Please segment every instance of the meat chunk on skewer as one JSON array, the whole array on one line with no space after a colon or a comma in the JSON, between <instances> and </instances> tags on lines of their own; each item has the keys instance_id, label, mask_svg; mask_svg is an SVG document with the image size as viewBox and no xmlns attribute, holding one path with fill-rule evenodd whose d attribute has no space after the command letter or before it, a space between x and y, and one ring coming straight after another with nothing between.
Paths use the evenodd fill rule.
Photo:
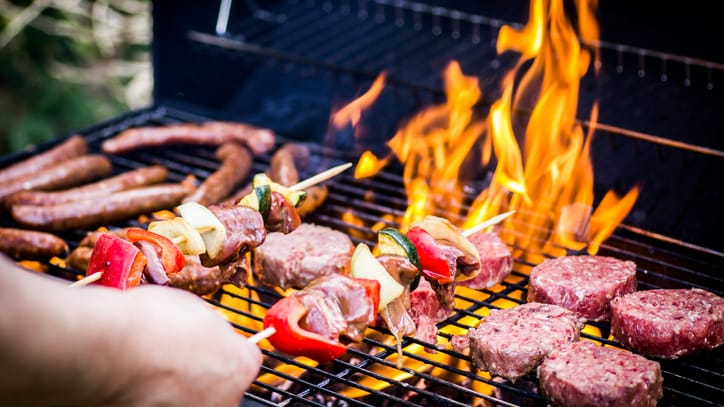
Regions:
<instances>
[{"instance_id":1,"label":"meat chunk on skewer","mask_svg":"<svg viewBox=\"0 0 724 407\"><path fill-rule=\"evenodd\" d=\"M501 282L512 271L513 259L511 251L495 232L478 232L468 237L469 241L473 244L480 254L480 270L474 278L461 281L457 284L476 289L484 289L492 287Z\"/></svg>"},{"instance_id":2,"label":"meat chunk on skewer","mask_svg":"<svg viewBox=\"0 0 724 407\"><path fill-rule=\"evenodd\" d=\"M277 232L269 233L263 244L254 250L254 271L265 284L280 287L284 289L292 287L302 288L307 286L312 280L325 275L336 274L349 274L351 256L354 250L354 246L351 240L346 234L324 226L307 223L303 223L295 230L287 234Z\"/></svg>"}]
</instances>

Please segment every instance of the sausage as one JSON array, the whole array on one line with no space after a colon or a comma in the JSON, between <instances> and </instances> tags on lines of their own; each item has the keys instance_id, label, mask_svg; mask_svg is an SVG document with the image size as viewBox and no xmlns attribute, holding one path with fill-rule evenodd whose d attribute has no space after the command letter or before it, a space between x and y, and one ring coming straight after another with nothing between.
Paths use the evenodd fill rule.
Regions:
<instances>
[{"instance_id":1,"label":"sausage","mask_svg":"<svg viewBox=\"0 0 724 407\"><path fill-rule=\"evenodd\" d=\"M196 191L184 199L184 202L196 201L202 205L207 206L217 203L227 196L236 188L238 184L248 176L252 166L253 158L250 152L246 147L235 142L229 142L220 146L216 153L216 157L222 163L218 170L213 173L203 181Z\"/></svg>"},{"instance_id":2,"label":"sausage","mask_svg":"<svg viewBox=\"0 0 724 407\"><path fill-rule=\"evenodd\" d=\"M84 246L78 246L66 257L65 261L67 266L75 270L84 272L87 268L93 249L92 247Z\"/></svg>"},{"instance_id":3,"label":"sausage","mask_svg":"<svg viewBox=\"0 0 724 407\"><path fill-rule=\"evenodd\" d=\"M59 237L49 233L11 228L0 227L0 251L15 259L30 260L46 260L56 256L60 256L65 255L68 251L68 247L65 241Z\"/></svg>"},{"instance_id":4,"label":"sausage","mask_svg":"<svg viewBox=\"0 0 724 407\"><path fill-rule=\"evenodd\" d=\"M78 135L73 135L63 142L48 150L16 163L4 169L0 170L0 185L10 183L15 180L34 174L42 169L52 166L62 161L72 158L87 154L88 148L86 140Z\"/></svg>"},{"instance_id":5,"label":"sausage","mask_svg":"<svg viewBox=\"0 0 724 407\"><path fill-rule=\"evenodd\" d=\"M272 156L267 174L271 180L285 186L290 186L299 182L298 168L305 168L309 165L310 157L310 153L307 147L301 144L287 143L278 149ZM234 205L252 191L252 185L249 183L232 194L220 203Z\"/></svg>"},{"instance_id":6,"label":"sausage","mask_svg":"<svg viewBox=\"0 0 724 407\"><path fill-rule=\"evenodd\" d=\"M12 182L0 185L0 202L4 203L9 196L17 192L24 190L54 190L72 187L97 178L109 175L112 171L112 165L107 157L100 155L84 155L40 170L38 173L17 179Z\"/></svg>"},{"instance_id":7,"label":"sausage","mask_svg":"<svg viewBox=\"0 0 724 407\"><path fill-rule=\"evenodd\" d=\"M13 194L5 200L8 205L26 204L27 205L51 205L87 199L95 199L104 197L111 193L143 186L159 183L165 180L168 174L168 170L164 167L159 165L154 165L133 170L89 184L65 190L49 192L39 191L21 191Z\"/></svg>"},{"instance_id":8,"label":"sausage","mask_svg":"<svg viewBox=\"0 0 724 407\"><path fill-rule=\"evenodd\" d=\"M261 155L271 150L274 146L276 136L271 130L260 128L247 124L228 122L208 122L200 124L186 123L154 127L142 127L128 129L107 140L102 143L102 151L108 154L123 154L139 148L165 146L175 144L184 144L221 145L230 141L235 141L243 144L250 148L255 155Z\"/></svg>"},{"instance_id":9,"label":"sausage","mask_svg":"<svg viewBox=\"0 0 724 407\"><path fill-rule=\"evenodd\" d=\"M127 228L118 228L105 231L98 230L94 231L87 232L86 236L79 242L79 246L81 246L93 248L97 241L100 236L104 234L112 234L117 237L124 239L127 239Z\"/></svg>"},{"instance_id":10,"label":"sausage","mask_svg":"<svg viewBox=\"0 0 724 407\"><path fill-rule=\"evenodd\" d=\"M25 205L16 205L12 207L12 216L18 224L31 229L38 229L54 231L61 231L76 228L80 229L93 227L127 219L138 215L172 207L178 205L184 197L193 192L193 187L185 183L176 184L162 184L113 193L103 200L92 199L47 206Z\"/></svg>"},{"instance_id":11,"label":"sausage","mask_svg":"<svg viewBox=\"0 0 724 407\"><path fill-rule=\"evenodd\" d=\"M304 145L292 143L287 143L278 149L271 158L268 174L271 179L280 184L286 186L294 185L300 181L298 171L298 169L304 169L308 167L310 160L310 153L308 148Z\"/></svg>"}]
</instances>

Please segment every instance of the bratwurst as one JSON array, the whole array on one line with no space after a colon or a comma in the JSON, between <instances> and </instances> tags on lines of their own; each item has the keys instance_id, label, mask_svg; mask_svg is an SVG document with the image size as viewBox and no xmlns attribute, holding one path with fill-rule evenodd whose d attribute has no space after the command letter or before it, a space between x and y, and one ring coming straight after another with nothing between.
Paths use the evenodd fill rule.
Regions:
<instances>
[{"instance_id":1,"label":"bratwurst","mask_svg":"<svg viewBox=\"0 0 724 407\"><path fill-rule=\"evenodd\" d=\"M47 206L25 205L15 205L12 209L12 215L16 222L25 228L53 231L62 231L76 228L80 229L90 228L123 220L139 215L163 209L171 208L179 204L185 196L193 192L194 187L185 183L176 184L162 184L123 191L110 194L104 199L90 199Z\"/></svg>"},{"instance_id":2,"label":"bratwurst","mask_svg":"<svg viewBox=\"0 0 724 407\"><path fill-rule=\"evenodd\" d=\"M159 183L165 180L169 172L164 166L154 165L129 171L89 184L60 191L24 191L18 192L8 197L7 202L9 206L22 204L29 205L51 205L87 199L101 199L111 193Z\"/></svg>"},{"instance_id":3,"label":"bratwurst","mask_svg":"<svg viewBox=\"0 0 724 407\"><path fill-rule=\"evenodd\" d=\"M29 176L34 174L42 169L52 166L62 161L84 155L88 152L88 147L85 139L78 135L74 135L63 142L48 150L34 155L31 157L16 163L4 169L0 170L0 185L8 183L15 180Z\"/></svg>"},{"instance_id":4,"label":"bratwurst","mask_svg":"<svg viewBox=\"0 0 724 407\"><path fill-rule=\"evenodd\" d=\"M68 247L64 240L59 237L49 233L11 228L0 227L0 252L4 253L13 258L20 260L46 260L56 256L60 256L68 253Z\"/></svg>"},{"instance_id":5,"label":"bratwurst","mask_svg":"<svg viewBox=\"0 0 724 407\"><path fill-rule=\"evenodd\" d=\"M200 124L186 123L154 127L142 127L128 129L103 142L102 151L108 154L123 154L140 148L166 146L176 144L222 145L227 142L234 141L244 144L252 150L255 154L260 155L269 151L274 147L275 135L271 130L260 128L247 124L227 122L208 122Z\"/></svg>"},{"instance_id":6,"label":"bratwurst","mask_svg":"<svg viewBox=\"0 0 724 407\"><path fill-rule=\"evenodd\" d=\"M25 190L57 190L79 185L91 180L108 175L112 172L112 165L107 157L100 155L85 155L79 157L64 161L52 166L42 169L35 174L20 178L7 183L0 184L0 201L4 201L11 195L17 192Z\"/></svg>"}]
</instances>

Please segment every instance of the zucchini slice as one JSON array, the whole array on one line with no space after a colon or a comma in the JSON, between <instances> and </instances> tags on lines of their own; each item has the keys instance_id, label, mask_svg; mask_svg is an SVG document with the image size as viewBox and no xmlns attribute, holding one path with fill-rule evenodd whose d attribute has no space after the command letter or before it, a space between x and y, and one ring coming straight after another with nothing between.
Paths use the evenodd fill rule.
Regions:
<instances>
[{"instance_id":1,"label":"zucchini slice","mask_svg":"<svg viewBox=\"0 0 724 407\"><path fill-rule=\"evenodd\" d=\"M421 265L417 250L412 242L406 236L396 229L392 228L383 228L378 233L378 246L380 254L390 254L402 256L408 258L410 261L416 268L421 269Z\"/></svg>"}]
</instances>

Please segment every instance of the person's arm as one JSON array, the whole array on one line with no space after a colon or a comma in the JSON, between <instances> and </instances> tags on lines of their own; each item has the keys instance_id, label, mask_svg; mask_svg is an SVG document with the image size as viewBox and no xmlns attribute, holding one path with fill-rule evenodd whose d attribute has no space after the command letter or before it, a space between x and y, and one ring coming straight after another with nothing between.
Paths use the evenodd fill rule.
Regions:
<instances>
[{"instance_id":1,"label":"person's arm","mask_svg":"<svg viewBox=\"0 0 724 407\"><path fill-rule=\"evenodd\" d=\"M238 405L245 391L257 375L261 362L260 350L240 335L204 301L192 294L168 287L143 286L125 292L101 287L68 288L66 284L49 279L18 267L0 254L0 392L0 405L145 405L158 403L176 405Z\"/></svg>"}]
</instances>

